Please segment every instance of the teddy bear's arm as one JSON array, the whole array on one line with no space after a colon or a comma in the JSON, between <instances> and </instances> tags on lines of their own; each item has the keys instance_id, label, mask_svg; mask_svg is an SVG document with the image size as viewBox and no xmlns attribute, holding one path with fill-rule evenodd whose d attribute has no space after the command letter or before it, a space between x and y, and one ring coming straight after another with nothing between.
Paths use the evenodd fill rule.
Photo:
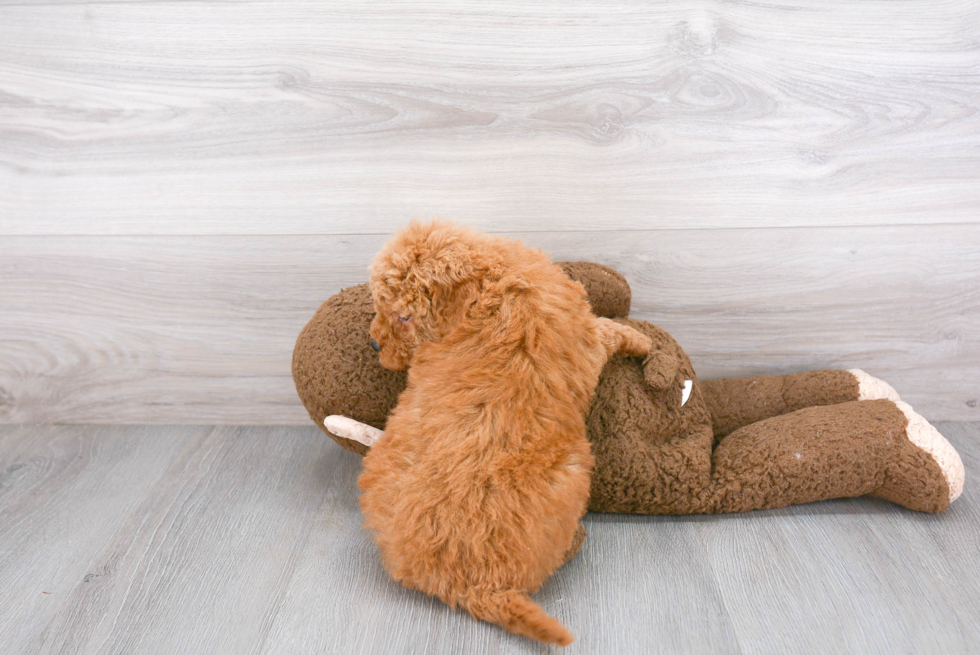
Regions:
<instances>
[{"instance_id":1,"label":"teddy bear's arm","mask_svg":"<svg viewBox=\"0 0 980 655\"><path fill-rule=\"evenodd\" d=\"M345 416L331 415L324 418L324 427L332 434L342 438L358 442L372 448L383 435L383 431L366 424Z\"/></svg>"},{"instance_id":2,"label":"teddy bear's arm","mask_svg":"<svg viewBox=\"0 0 980 655\"><path fill-rule=\"evenodd\" d=\"M674 355L663 350L651 350L643 362L644 379L652 387L659 390L668 388L674 382L677 377L680 363ZM690 393L690 385L685 383L685 396Z\"/></svg>"},{"instance_id":3,"label":"teddy bear's arm","mask_svg":"<svg viewBox=\"0 0 980 655\"><path fill-rule=\"evenodd\" d=\"M674 354L656 347L652 339L647 335L628 325L603 318L598 318L600 334L608 356L616 354L631 356L645 356L643 363L644 378L651 387L658 390L667 389L677 381L681 383L682 405L686 403L691 393L693 381L689 379L681 382L677 380L681 363Z\"/></svg>"}]
</instances>

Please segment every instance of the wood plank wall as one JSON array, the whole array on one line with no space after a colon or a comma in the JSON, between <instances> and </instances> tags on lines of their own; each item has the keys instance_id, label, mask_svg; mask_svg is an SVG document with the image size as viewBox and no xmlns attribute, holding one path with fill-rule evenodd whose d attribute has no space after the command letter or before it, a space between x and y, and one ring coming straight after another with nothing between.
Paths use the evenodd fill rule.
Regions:
<instances>
[{"instance_id":1,"label":"wood plank wall","mask_svg":"<svg viewBox=\"0 0 980 655\"><path fill-rule=\"evenodd\" d=\"M980 6L973 0L723 2L719 0L638 3L622 1L324 3L319 0L93 2L0 0L0 422L155 423L305 423L288 371L292 342L319 303L343 287L363 282L371 256L391 232L414 216L443 215L550 250L557 259L592 259L621 269L634 288L634 315L664 325L689 350L703 378L857 366L886 379L931 420L980 420Z\"/></svg>"}]
</instances>

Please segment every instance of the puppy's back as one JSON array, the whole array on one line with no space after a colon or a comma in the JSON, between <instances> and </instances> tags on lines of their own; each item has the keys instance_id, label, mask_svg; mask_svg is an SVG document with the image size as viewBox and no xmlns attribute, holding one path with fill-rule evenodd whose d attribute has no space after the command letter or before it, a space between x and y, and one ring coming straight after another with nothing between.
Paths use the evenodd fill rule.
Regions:
<instances>
[{"instance_id":1,"label":"puppy's back","mask_svg":"<svg viewBox=\"0 0 980 655\"><path fill-rule=\"evenodd\" d=\"M568 631L528 598L563 561L588 502L592 457L585 436L584 415L605 359L582 287L572 282L541 253L504 240L489 238L480 246L497 250L486 257L501 262L499 276L478 280L480 293L463 321L443 339L422 344L413 355L408 384L386 426L385 436L366 457L360 482L365 525L372 530L393 578L469 610L475 617L497 623L515 633L562 645L572 642Z\"/></svg>"}]
</instances>

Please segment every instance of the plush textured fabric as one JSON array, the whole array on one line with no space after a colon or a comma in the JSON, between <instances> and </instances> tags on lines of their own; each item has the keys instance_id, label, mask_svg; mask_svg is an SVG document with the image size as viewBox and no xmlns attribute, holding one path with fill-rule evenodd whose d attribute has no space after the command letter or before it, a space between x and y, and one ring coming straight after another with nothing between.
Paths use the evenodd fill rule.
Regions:
<instances>
[{"instance_id":1,"label":"plush textured fabric","mask_svg":"<svg viewBox=\"0 0 980 655\"><path fill-rule=\"evenodd\" d=\"M907 419L890 400L869 400L806 408L746 426L725 437L714 451L711 485L704 497L703 511L728 512L775 508L812 501L873 494L912 509L929 512L943 511L948 504L948 491L937 463L906 437Z\"/></svg>"},{"instance_id":2,"label":"plush textured fabric","mask_svg":"<svg viewBox=\"0 0 980 655\"><path fill-rule=\"evenodd\" d=\"M562 262L558 264L571 279L580 283L585 287L593 313L597 316L611 318L627 316L630 310L631 298L631 290L627 281L618 271L603 265L586 262Z\"/></svg>"},{"instance_id":3,"label":"plush textured fabric","mask_svg":"<svg viewBox=\"0 0 980 655\"><path fill-rule=\"evenodd\" d=\"M905 432L908 421L892 400L858 400L859 384L854 374L840 369L700 382L687 355L671 336L653 324L622 318L629 310L629 286L618 273L600 265L579 262L562 265L567 274L585 285L594 312L617 319L652 337L656 353L677 365L673 379L651 384L639 359L613 357L602 372L586 422L595 460L589 507L592 511L661 514L748 511L832 498L873 494L914 510L941 512L957 494L945 480L952 479L962 489L962 463L955 454L945 473L935 459L911 442ZM381 369L367 337L373 309L366 285L345 290L323 305L299 337L293 362L297 389L313 420L323 429L323 417L340 413L381 429L405 383L404 376ZM330 434L346 448L363 454L367 447ZM684 379L693 381L690 399L681 407Z\"/></svg>"},{"instance_id":4,"label":"plush textured fabric","mask_svg":"<svg viewBox=\"0 0 980 655\"><path fill-rule=\"evenodd\" d=\"M374 313L373 302L367 285L363 284L343 290L323 303L299 335L293 352L292 371L298 394L315 424L345 448L363 456L369 449L361 443L336 437L324 429L323 419L331 414L347 416L383 430L389 414L396 404L398 395L406 387L407 375L406 371L390 371L382 367L375 352L370 348L369 329Z\"/></svg>"},{"instance_id":5,"label":"plush textured fabric","mask_svg":"<svg viewBox=\"0 0 980 655\"><path fill-rule=\"evenodd\" d=\"M396 404L398 395L406 387L407 375L405 371L389 371L381 366L377 354L370 347L369 328L374 315L374 306L368 286L364 284L345 289L325 301L301 332L295 345L292 362L292 371L298 394L314 423L346 449L363 456L369 449L361 443L336 437L323 428L324 417L335 414L351 417L380 429L384 428L388 415ZM560 266L570 278L583 284L588 292L590 305L597 316L608 317L624 316L629 312L631 292L628 284L621 274L611 268L585 262L561 262Z\"/></svg>"},{"instance_id":6,"label":"plush textured fabric","mask_svg":"<svg viewBox=\"0 0 980 655\"><path fill-rule=\"evenodd\" d=\"M859 381L850 372L841 370L820 370L779 376L759 376L709 381L703 383L705 396L712 419L713 432L716 437L722 437L741 427L769 418L793 412L810 406L829 405L858 400Z\"/></svg>"},{"instance_id":7,"label":"plush textured fabric","mask_svg":"<svg viewBox=\"0 0 980 655\"><path fill-rule=\"evenodd\" d=\"M666 331L649 323L620 319L650 337L656 350L677 358L678 366L675 383L663 389L655 389L646 383L640 364L631 358L615 358L607 364L596 390L588 420L588 435L596 459L590 501L591 511L630 513L689 513L696 510L709 473L712 441L711 422L694 369L687 355ZM692 391L687 403L681 407L683 380L693 380Z\"/></svg>"}]
</instances>

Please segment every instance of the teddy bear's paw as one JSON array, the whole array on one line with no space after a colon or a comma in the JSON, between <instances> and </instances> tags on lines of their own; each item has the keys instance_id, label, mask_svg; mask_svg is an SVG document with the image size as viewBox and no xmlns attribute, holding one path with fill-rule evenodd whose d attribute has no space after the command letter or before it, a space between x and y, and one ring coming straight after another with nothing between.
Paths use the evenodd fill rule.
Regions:
<instances>
[{"instance_id":1,"label":"teddy bear's paw","mask_svg":"<svg viewBox=\"0 0 980 655\"><path fill-rule=\"evenodd\" d=\"M895 405L907 418L906 434L911 442L932 457L938 465L949 489L949 502L956 500L962 493L965 477L965 470L960 456L953 446L943 437L941 433L924 418L913 410L907 403L900 401L895 401Z\"/></svg>"},{"instance_id":2,"label":"teddy bear's paw","mask_svg":"<svg viewBox=\"0 0 980 655\"><path fill-rule=\"evenodd\" d=\"M676 357L663 351L652 350L643 361L644 379L651 388L658 390L664 390L671 386L676 379L679 364Z\"/></svg>"},{"instance_id":3,"label":"teddy bear's paw","mask_svg":"<svg viewBox=\"0 0 980 655\"><path fill-rule=\"evenodd\" d=\"M324 418L324 427L332 434L345 439L356 441L365 445L371 447L384 435L383 431L345 416L337 415L331 415Z\"/></svg>"},{"instance_id":4,"label":"teddy bear's paw","mask_svg":"<svg viewBox=\"0 0 980 655\"><path fill-rule=\"evenodd\" d=\"M893 387L883 380L874 377L857 368L847 370L858 380L859 390L859 395L858 400L869 400L884 399L896 402L901 399Z\"/></svg>"}]
</instances>

